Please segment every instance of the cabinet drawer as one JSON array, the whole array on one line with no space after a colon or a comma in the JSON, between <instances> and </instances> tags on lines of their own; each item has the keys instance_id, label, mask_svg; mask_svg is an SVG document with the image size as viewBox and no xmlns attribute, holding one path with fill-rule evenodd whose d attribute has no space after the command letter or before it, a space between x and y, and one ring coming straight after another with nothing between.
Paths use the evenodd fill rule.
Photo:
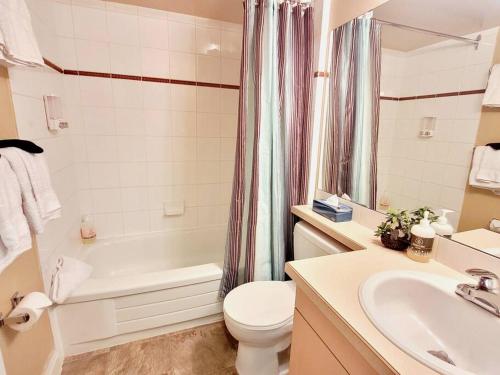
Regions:
<instances>
[{"instance_id":1,"label":"cabinet drawer","mask_svg":"<svg viewBox=\"0 0 500 375\"><path fill-rule=\"evenodd\" d=\"M295 309L293 328L291 351L290 370L290 375L303 375L307 374L322 375L341 375L348 374L333 354L299 312Z\"/></svg>"},{"instance_id":2,"label":"cabinet drawer","mask_svg":"<svg viewBox=\"0 0 500 375\"><path fill-rule=\"evenodd\" d=\"M342 321L338 318L327 318L324 314L302 289L297 289L296 302L296 308L311 327L320 337L322 341L336 357L349 374L356 375L370 375L381 374L385 375L397 373L391 368L369 347Z\"/></svg>"}]
</instances>

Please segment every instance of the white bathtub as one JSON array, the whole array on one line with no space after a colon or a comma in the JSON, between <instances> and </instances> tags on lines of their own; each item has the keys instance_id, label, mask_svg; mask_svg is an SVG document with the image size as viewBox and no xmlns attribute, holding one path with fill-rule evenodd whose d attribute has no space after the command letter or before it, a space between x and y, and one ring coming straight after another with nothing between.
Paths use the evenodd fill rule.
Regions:
<instances>
[{"instance_id":1,"label":"white bathtub","mask_svg":"<svg viewBox=\"0 0 500 375\"><path fill-rule=\"evenodd\" d=\"M222 304L218 297L218 289L221 277L226 231L222 226L206 229L190 231L165 232L107 240L100 240L82 250L81 258L94 267L93 274L64 304L57 307L56 312L66 355L92 350L132 340L222 319Z\"/></svg>"}]
</instances>

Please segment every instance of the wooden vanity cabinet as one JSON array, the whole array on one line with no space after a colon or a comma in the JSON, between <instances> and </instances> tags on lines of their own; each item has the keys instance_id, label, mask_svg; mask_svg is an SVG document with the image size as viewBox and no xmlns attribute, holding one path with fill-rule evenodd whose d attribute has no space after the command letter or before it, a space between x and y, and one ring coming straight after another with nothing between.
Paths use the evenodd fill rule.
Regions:
<instances>
[{"instance_id":1,"label":"wooden vanity cabinet","mask_svg":"<svg viewBox=\"0 0 500 375\"><path fill-rule=\"evenodd\" d=\"M332 316L331 310L328 316L310 298L319 298L311 291L305 291L297 288L290 360L290 375L336 375L351 374L356 375L385 374L395 374L396 372L370 349L338 316Z\"/></svg>"}]
</instances>

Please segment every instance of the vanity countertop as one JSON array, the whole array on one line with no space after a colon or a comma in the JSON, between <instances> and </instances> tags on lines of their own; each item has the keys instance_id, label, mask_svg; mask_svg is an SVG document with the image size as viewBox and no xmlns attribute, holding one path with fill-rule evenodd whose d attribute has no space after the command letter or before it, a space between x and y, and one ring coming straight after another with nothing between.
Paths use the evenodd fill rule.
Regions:
<instances>
[{"instance_id":1,"label":"vanity countertop","mask_svg":"<svg viewBox=\"0 0 500 375\"><path fill-rule=\"evenodd\" d=\"M340 320L356 335L379 357L398 374L438 374L408 355L391 342L371 323L361 307L358 297L358 291L361 284L372 275L379 272L391 270L409 270L427 272L454 278L459 282L470 281L468 277L442 264L432 260L428 263L419 263L411 260L404 253L384 248L371 229L354 222L335 223L312 211L311 206L294 206L291 211L297 216L356 251L315 258L294 261L286 263L286 272L332 322Z\"/></svg>"}]
</instances>

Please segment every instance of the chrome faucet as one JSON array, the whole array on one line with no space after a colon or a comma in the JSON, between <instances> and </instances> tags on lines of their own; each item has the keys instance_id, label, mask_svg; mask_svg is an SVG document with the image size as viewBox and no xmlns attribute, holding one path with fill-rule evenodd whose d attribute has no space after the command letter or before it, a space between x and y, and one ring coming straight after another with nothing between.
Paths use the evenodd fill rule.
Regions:
<instances>
[{"instance_id":1,"label":"chrome faucet","mask_svg":"<svg viewBox=\"0 0 500 375\"><path fill-rule=\"evenodd\" d=\"M495 274L489 271L481 269L469 269L465 271L471 275L479 278L478 283L476 284L468 284L464 283L457 285L456 293L465 299L472 302L500 318L500 300L499 277Z\"/></svg>"}]
</instances>

